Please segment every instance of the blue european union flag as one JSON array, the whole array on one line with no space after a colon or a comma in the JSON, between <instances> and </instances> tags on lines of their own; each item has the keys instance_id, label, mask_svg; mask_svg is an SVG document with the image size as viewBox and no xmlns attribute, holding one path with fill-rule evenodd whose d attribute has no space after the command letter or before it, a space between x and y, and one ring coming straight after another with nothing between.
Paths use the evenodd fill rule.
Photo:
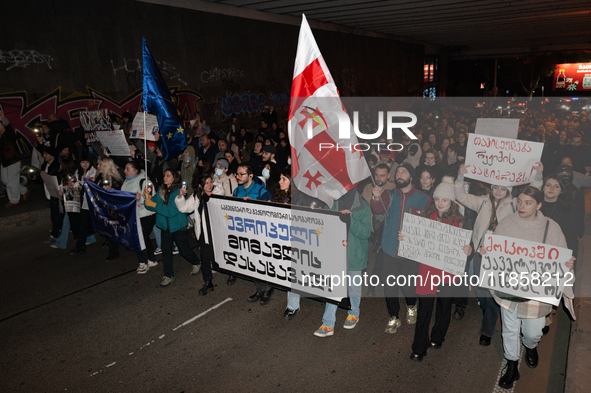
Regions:
<instances>
[{"instance_id":1,"label":"blue european union flag","mask_svg":"<svg viewBox=\"0 0 591 393\"><path fill-rule=\"evenodd\" d=\"M159 130L161 137L161 146L164 159L167 160L174 158L184 151L187 145L185 131L182 125L181 115L179 110L172 100L168 87L158 67L147 46L145 38L143 38L143 106L145 111L157 115L159 126Z\"/></svg>"},{"instance_id":2,"label":"blue european union flag","mask_svg":"<svg viewBox=\"0 0 591 393\"><path fill-rule=\"evenodd\" d=\"M137 215L137 202L135 194L112 189L108 191L90 181L86 181L84 187L92 223L95 230L103 236L122 244L127 247L134 250L141 250L145 249L145 245L142 233L141 223Z\"/></svg>"}]
</instances>

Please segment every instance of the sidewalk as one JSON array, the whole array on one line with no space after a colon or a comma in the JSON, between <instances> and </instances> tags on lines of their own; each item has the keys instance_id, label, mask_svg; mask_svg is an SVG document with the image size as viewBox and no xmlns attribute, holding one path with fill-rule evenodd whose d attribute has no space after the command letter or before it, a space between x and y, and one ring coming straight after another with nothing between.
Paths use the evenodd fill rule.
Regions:
<instances>
[{"instance_id":1,"label":"sidewalk","mask_svg":"<svg viewBox=\"0 0 591 393\"><path fill-rule=\"evenodd\" d=\"M37 229L37 227L45 227L50 228L50 220L49 203L45 197L43 186L34 182L30 182L26 185L31 191L29 198L26 202L20 201L17 207L6 209L2 206L8 202L7 196L0 198L0 239L12 238L18 236L25 235Z\"/></svg>"}]
</instances>

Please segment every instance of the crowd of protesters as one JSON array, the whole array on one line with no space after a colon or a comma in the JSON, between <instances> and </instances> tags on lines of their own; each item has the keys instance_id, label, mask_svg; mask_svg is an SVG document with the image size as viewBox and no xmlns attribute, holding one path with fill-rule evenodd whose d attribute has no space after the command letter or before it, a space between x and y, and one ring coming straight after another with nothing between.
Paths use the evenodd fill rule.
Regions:
<instances>
[{"instance_id":1,"label":"crowd of protesters","mask_svg":"<svg viewBox=\"0 0 591 393\"><path fill-rule=\"evenodd\" d=\"M543 154L536 166L536 174L531 185L509 187L466 180L468 170L464 164L468 134L474 132L477 118L506 117L505 113L492 108L475 111L441 107L414 112L420 121L411 130L418 139L411 139L404 132L395 133L393 141L405 147L400 151L372 148L364 154L374 178L363 181L330 206L295 189L291 183L291 149L287 132L279 126L277 112L271 107L265 109L257 127L246 129L235 115L226 127L214 131L198 113L187 129L187 148L177 157L165 161L158 142L148 142L145 150L143 140L129 139L131 158L110 157L105 151L86 147L83 131L70 129L67 122L51 113L43 124L33 155L33 165L41 171L28 177L39 182L41 172L59 177L60 196L80 191L83 182L92 181L105 188L126 191L136 195L146 249L137 253L139 275L157 266L156 256L162 254L164 277L160 285L166 287L174 282L173 255L179 254L192 265L191 275L202 274L204 283L198 293L203 296L214 289L213 276L214 257L210 236L205 220L209 196L217 195L336 210L348 224L348 275L357 276L367 269L378 276L397 275L441 276L440 285L436 288L407 285L400 288L386 287L384 293L388 315L384 331L392 335L403 324L400 302L406 305L405 322L416 326L411 359L420 362L430 349L441 349L452 317L459 321L464 315L470 287L453 287L439 269L398 257L397 246L405 238L399 232L405 212L473 231L470 245L463 248L467 256L466 273L479 275L482 250L481 246L486 234L494 233L573 249L573 258L566 262L569 268L575 268L579 239L583 236L585 209L582 187L591 187L591 125L585 112L576 113L542 108L510 114L520 119L518 139L545 143ZM503 322L502 338L507 366L499 382L500 387L511 388L519 376L517 366L521 342L526 347L525 363L532 368L538 364L537 344L550 327L552 307L534 300L505 298L477 286L476 292L483 315L479 341L482 346L489 346L500 314ZM66 248L70 228L77 242L70 255L82 255L95 238L85 197L79 211L66 211L67 198L60 199L47 194L51 216L51 236L45 241L55 248ZM30 192L19 182L20 158L9 119L0 112L0 153L2 161L2 179L9 197L7 208L27 200ZM359 322L362 287L351 284L349 288L350 309L343 327L352 330ZM327 303L321 327L313 333L320 337L333 336L336 322L336 306ZM256 292L246 300L264 305L270 301L274 288L256 282ZM300 295L289 291L284 316L288 321L297 315L300 307ZM102 247L108 250L107 261L120 257L118 243L106 239ZM132 115L123 113L122 127L128 137ZM197 254L190 246L189 228L193 228L198 245ZM363 129L372 129L371 122L361 117ZM229 275L226 282L232 286L237 278ZM430 330L431 315L435 307L435 323ZM375 288L365 288L368 294L375 294Z\"/></svg>"}]
</instances>

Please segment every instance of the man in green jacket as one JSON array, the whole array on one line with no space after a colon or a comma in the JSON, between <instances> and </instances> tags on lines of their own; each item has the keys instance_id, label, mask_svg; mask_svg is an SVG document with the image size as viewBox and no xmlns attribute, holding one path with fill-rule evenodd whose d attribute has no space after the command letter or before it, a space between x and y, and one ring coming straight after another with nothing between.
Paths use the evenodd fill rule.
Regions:
<instances>
[{"instance_id":1,"label":"man in green jacket","mask_svg":"<svg viewBox=\"0 0 591 393\"><path fill-rule=\"evenodd\" d=\"M363 281L362 272L367 266L368 246L368 240L371 234L371 210L369 204L361 196L355 188L336 201L333 210L339 210L342 215L342 219L348 223L348 240L347 245L349 298L351 305L347 318L343 326L346 329L353 329L356 325L359 319L361 294ZM313 335L320 337L325 337L334 335L334 326L336 322L336 314L337 306L330 303L326 303L325 311L323 316L322 325Z\"/></svg>"}]
</instances>

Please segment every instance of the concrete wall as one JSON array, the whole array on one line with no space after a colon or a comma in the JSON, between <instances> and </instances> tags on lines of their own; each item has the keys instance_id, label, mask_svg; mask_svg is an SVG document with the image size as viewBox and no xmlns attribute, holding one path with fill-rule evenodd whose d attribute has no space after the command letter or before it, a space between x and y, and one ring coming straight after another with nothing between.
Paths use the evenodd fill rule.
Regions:
<instances>
[{"instance_id":1,"label":"concrete wall","mask_svg":"<svg viewBox=\"0 0 591 393\"><path fill-rule=\"evenodd\" d=\"M103 0L99 2L85 0L35 1L8 1L2 8L4 17L1 25L0 70L0 101L8 115L23 117L21 128L30 128L52 111L76 123L77 108L109 105L116 111L129 110L135 114L141 101L141 40L144 36L170 87L176 86L187 95L185 113L192 116L197 106L214 125L224 124L232 111L240 110L243 123L258 120L258 111L265 100L287 110L299 28L295 26L126 0ZM312 30L342 95L371 96L416 95L421 91L424 48L420 45L334 31Z\"/></svg>"}]
</instances>

